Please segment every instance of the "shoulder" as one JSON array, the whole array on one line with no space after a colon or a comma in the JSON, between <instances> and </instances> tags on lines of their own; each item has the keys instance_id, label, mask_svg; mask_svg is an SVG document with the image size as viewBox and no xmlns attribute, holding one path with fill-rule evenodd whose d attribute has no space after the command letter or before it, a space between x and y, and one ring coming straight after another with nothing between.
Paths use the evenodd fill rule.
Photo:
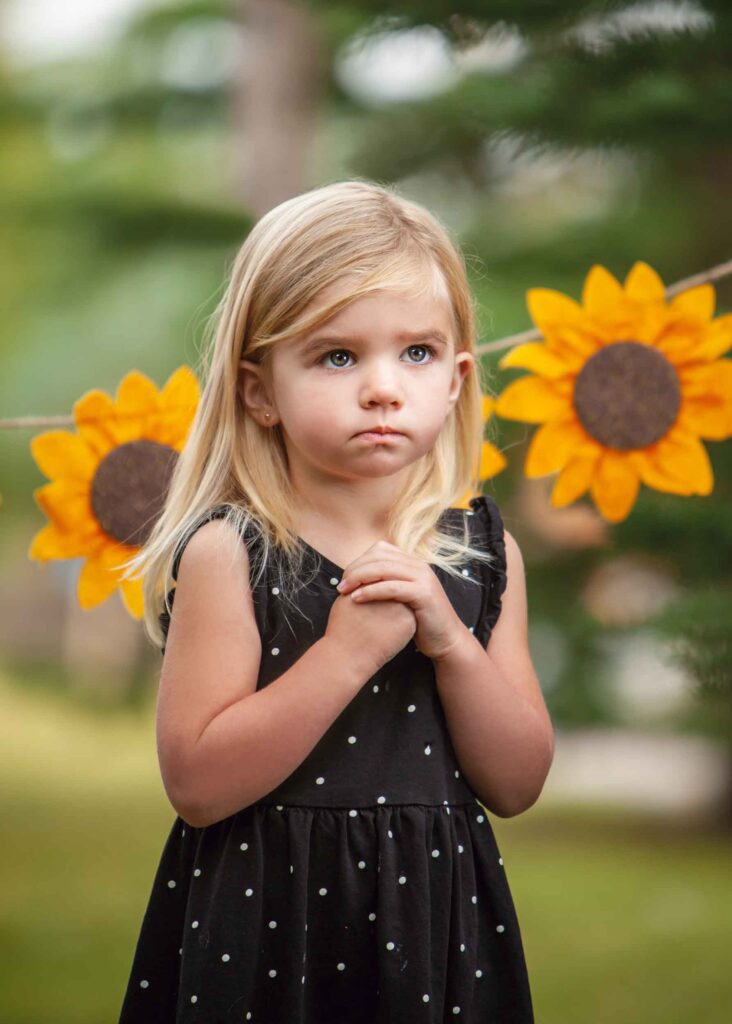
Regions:
<instances>
[{"instance_id":1,"label":"shoulder","mask_svg":"<svg viewBox=\"0 0 732 1024\"><path fill-rule=\"evenodd\" d=\"M206 520L196 527L194 531L188 535L177 557L177 572L176 576L178 584L182 581L183 577L198 576L212 572L233 572L236 576L248 570L249 558L247 548L240 533L228 522L219 515Z\"/></svg>"}]
</instances>

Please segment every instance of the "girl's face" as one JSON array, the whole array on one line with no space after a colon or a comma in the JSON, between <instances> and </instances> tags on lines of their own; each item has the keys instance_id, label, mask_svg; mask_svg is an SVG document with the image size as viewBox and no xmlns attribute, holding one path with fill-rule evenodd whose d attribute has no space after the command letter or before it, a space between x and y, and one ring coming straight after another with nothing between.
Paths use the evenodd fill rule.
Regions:
<instances>
[{"instance_id":1,"label":"girl's face","mask_svg":"<svg viewBox=\"0 0 732 1024\"><path fill-rule=\"evenodd\" d=\"M253 372L245 378L243 396L251 414L265 427L280 422L294 483L315 477L351 482L395 475L431 450L459 393L462 381L474 360L469 352L457 353L451 306L446 290L436 298L429 293L416 297L385 290L357 299L316 329L274 348L269 387L255 364L244 362ZM320 308L343 290L342 282L323 291L309 309ZM398 433L381 437L363 436L365 432L385 425Z\"/></svg>"}]
</instances>

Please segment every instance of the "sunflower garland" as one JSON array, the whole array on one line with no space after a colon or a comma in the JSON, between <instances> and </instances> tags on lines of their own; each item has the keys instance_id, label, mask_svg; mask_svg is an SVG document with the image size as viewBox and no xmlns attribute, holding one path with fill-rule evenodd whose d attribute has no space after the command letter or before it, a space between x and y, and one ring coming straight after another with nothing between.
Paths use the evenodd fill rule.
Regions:
<instances>
[{"instance_id":1,"label":"sunflower garland","mask_svg":"<svg viewBox=\"0 0 732 1024\"><path fill-rule=\"evenodd\" d=\"M119 587L124 605L135 619L143 617L142 579L121 579L121 565L145 543L163 507L169 482L199 402L198 380L190 367L182 366L172 374L160 392L146 375L133 370L119 384L116 400L97 388L86 393L74 404L73 415L78 433L53 429L31 439L31 453L39 468L52 481L33 491L35 500L50 521L33 539L27 555L37 561L86 557L78 582L78 600L85 610L100 604Z\"/></svg>"},{"instance_id":2,"label":"sunflower garland","mask_svg":"<svg viewBox=\"0 0 732 1024\"><path fill-rule=\"evenodd\" d=\"M577 500L588 488L601 514L612 523L626 519L637 497L641 481L651 488L679 495L709 495L713 487L713 474L708 454L700 439L721 440L732 436L732 360L720 358L732 347L732 313L713 320L716 293L709 282L686 290L667 303L663 280L646 262L637 261L622 284L602 265L594 265L585 278L581 304L556 290L537 288L527 291L527 306L544 340L516 346L498 361L502 368L522 367L534 372L508 384L495 401L495 413L503 418L543 424L530 441L524 468L527 477L536 478L559 472L550 501L561 508Z\"/></svg>"}]
</instances>

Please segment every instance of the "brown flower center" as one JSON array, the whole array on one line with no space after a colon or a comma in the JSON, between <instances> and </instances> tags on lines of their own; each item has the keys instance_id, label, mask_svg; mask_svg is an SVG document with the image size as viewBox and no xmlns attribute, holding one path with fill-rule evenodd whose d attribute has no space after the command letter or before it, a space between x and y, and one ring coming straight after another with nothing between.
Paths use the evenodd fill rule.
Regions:
<instances>
[{"instance_id":1,"label":"brown flower center","mask_svg":"<svg viewBox=\"0 0 732 1024\"><path fill-rule=\"evenodd\" d=\"M170 480L179 454L168 445L143 439L122 444L111 451L101 462L94 476L91 491L91 504L94 515L105 532L121 543L132 546L141 546L146 540L163 508Z\"/></svg>"},{"instance_id":2,"label":"brown flower center","mask_svg":"<svg viewBox=\"0 0 732 1024\"><path fill-rule=\"evenodd\" d=\"M674 423L681 405L681 390L677 374L669 361L656 348L631 340L624 340L607 345L587 360L576 380L573 397L574 408L583 426L590 435L606 447L624 450L643 448L659 440Z\"/></svg>"}]
</instances>

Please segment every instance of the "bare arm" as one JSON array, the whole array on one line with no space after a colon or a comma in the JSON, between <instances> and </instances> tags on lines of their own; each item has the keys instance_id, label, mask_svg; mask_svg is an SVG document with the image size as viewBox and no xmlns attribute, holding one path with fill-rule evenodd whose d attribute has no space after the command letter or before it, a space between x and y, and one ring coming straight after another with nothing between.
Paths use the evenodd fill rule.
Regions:
<instances>
[{"instance_id":1,"label":"bare arm","mask_svg":"<svg viewBox=\"0 0 732 1024\"><path fill-rule=\"evenodd\" d=\"M519 547L508 531L504 531L507 561L507 584L503 595L501 611L485 650L467 628L447 656L435 663L437 685L453 744L464 774L485 806L498 816L507 817L522 813L538 799L553 760L555 737L528 648L527 602L523 562Z\"/></svg>"},{"instance_id":2,"label":"bare arm","mask_svg":"<svg viewBox=\"0 0 732 1024\"><path fill-rule=\"evenodd\" d=\"M167 796L180 816L194 827L206 827L237 812L273 790L297 768L375 670L365 655L360 659L358 649L344 651L332 637L321 637L281 676L257 692L261 645L249 582L249 561L245 545L224 522L214 521L199 528L187 544L181 559L161 680L157 712L158 755Z\"/></svg>"}]
</instances>

